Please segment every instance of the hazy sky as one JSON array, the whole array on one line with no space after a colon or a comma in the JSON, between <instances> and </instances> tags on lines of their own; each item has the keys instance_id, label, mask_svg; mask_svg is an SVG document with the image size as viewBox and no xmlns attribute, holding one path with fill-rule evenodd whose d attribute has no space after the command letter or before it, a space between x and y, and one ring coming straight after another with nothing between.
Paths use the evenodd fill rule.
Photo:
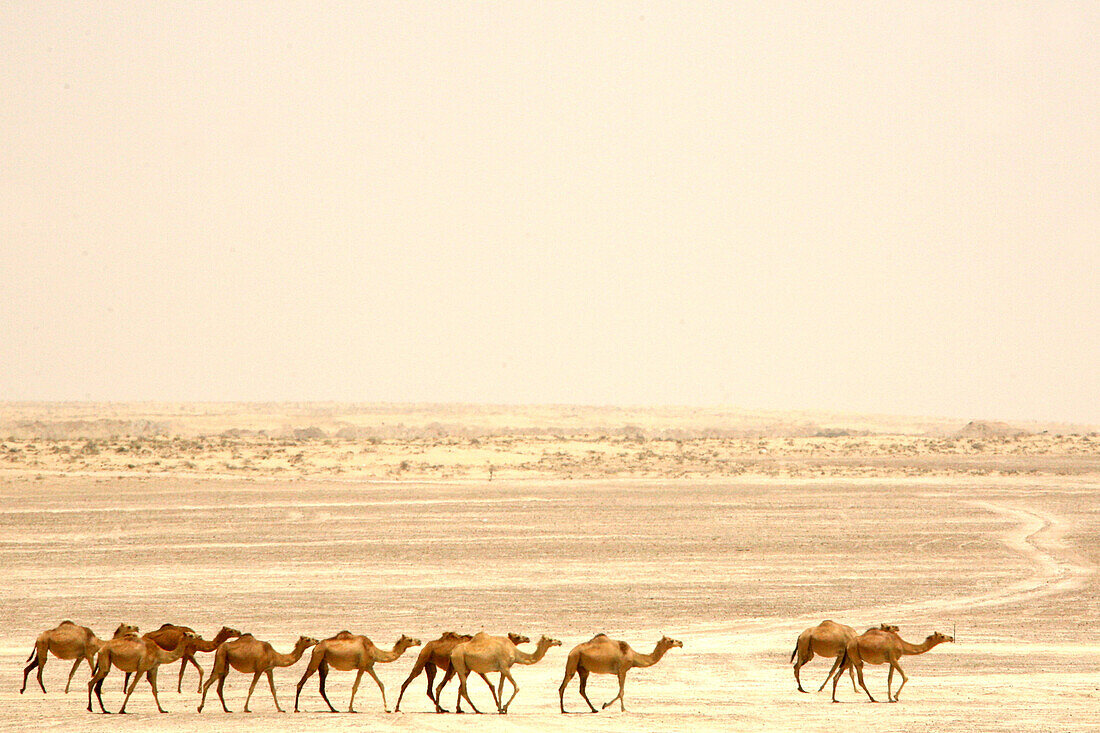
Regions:
<instances>
[{"instance_id":1,"label":"hazy sky","mask_svg":"<svg viewBox=\"0 0 1100 733\"><path fill-rule=\"evenodd\" d=\"M1100 2L530 3L4 2L0 3L0 256L0 399L340 400L722 405L1100 422Z\"/></svg>"}]
</instances>

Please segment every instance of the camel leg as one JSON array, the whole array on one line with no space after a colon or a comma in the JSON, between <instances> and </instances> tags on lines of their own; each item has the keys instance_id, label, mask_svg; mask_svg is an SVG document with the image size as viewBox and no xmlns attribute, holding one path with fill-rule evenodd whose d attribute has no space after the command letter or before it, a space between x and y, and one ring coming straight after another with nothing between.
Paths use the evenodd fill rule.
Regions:
<instances>
[{"instance_id":1,"label":"camel leg","mask_svg":"<svg viewBox=\"0 0 1100 733\"><path fill-rule=\"evenodd\" d=\"M197 711L201 713L205 704L206 695L209 688L212 685L219 679L216 669L212 669L212 671L201 691L202 693L202 697L199 705Z\"/></svg>"},{"instance_id":2,"label":"camel leg","mask_svg":"<svg viewBox=\"0 0 1100 733\"><path fill-rule=\"evenodd\" d=\"M442 707L442 700L441 693L446 684L455 676L455 671L450 667L445 673L440 683L435 689L435 693L436 713L445 713L449 711Z\"/></svg>"},{"instance_id":3,"label":"camel leg","mask_svg":"<svg viewBox=\"0 0 1100 733\"><path fill-rule=\"evenodd\" d=\"M219 677L216 690L224 711L228 713L231 712L228 708L225 701L223 691L226 677L228 669Z\"/></svg>"},{"instance_id":4,"label":"camel leg","mask_svg":"<svg viewBox=\"0 0 1100 733\"><path fill-rule=\"evenodd\" d=\"M798 691L806 693L807 691L802 687L800 679L800 668L813 659L813 654L812 650L809 650L808 656L804 657L800 654L794 666L794 675L797 683Z\"/></svg>"},{"instance_id":5,"label":"camel leg","mask_svg":"<svg viewBox=\"0 0 1100 733\"><path fill-rule=\"evenodd\" d=\"M492 685L486 677L486 682L489 683L490 690L493 694L494 702L498 710L498 714L504 714L504 710L502 706L505 678L503 670L500 675L500 676L498 689L494 691Z\"/></svg>"},{"instance_id":6,"label":"camel leg","mask_svg":"<svg viewBox=\"0 0 1100 733\"><path fill-rule=\"evenodd\" d=\"M507 703L503 703L500 710L501 714L507 714L510 704L518 693L518 686L510 673L510 670L506 669L501 671L500 694L502 700L503 696L504 679L506 679L511 682L513 688L513 692Z\"/></svg>"},{"instance_id":7,"label":"camel leg","mask_svg":"<svg viewBox=\"0 0 1100 733\"><path fill-rule=\"evenodd\" d=\"M89 683L89 700L88 711L92 713L91 700L91 690L93 686L98 703L101 709L101 713L107 714L110 712L106 710L102 700L102 689L104 676L98 678Z\"/></svg>"},{"instance_id":8,"label":"camel leg","mask_svg":"<svg viewBox=\"0 0 1100 733\"><path fill-rule=\"evenodd\" d=\"M892 664L892 669L895 667L900 674L902 678L902 682L894 696L893 701L897 703L901 691L908 679L904 671L900 666L901 665L894 662Z\"/></svg>"},{"instance_id":9,"label":"camel leg","mask_svg":"<svg viewBox=\"0 0 1100 733\"><path fill-rule=\"evenodd\" d=\"M315 670L311 669L308 667L297 685L294 710L295 712L299 712L299 698L302 690L309 677L312 675Z\"/></svg>"},{"instance_id":10,"label":"camel leg","mask_svg":"<svg viewBox=\"0 0 1100 733\"><path fill-rule=\"evenodd\" d=\"M183 658L180 668L177 690L177 693L182 693L182 683L187 664L189 663L195 667L198 672L199 677L197 691L201 692L202 688L204 673L202 668L193 656L188 656Z\"/></svg>"},{"instance_id":11,"label":"camel leg","mask_svg":"<svg viewBox=\"0 0 1100 733\"><path fill-rule=\"evenodd\" d=\"M818 690L819 693L828 683L832 677L834 673L836 673L841 662L841 656L838 656L835 660L833 665L830 669L829 673ZM854 674L853 676L853 685L854 683ZM797 672L796 675L797 678Z\"/></svg>"},{"instance_id":12,"label":"camel leg","mask_svg":"<svg viewBox=\"0 0 1100 733\"><path fill-rule=\"evenodd\" d=\"M85 659L82 657L77 657L73 665L69 674L65 689L65 693L68 694L70 688L71 682L75 674L81 663Z\"/></svg>"},{"instance_id":13,"label":"camel leg","mask_svg":"<svg viewBox=\"0 0 1100 733\"><path fill-rule=\"evenodd\" d=\"M131 675L131 672L125 672L123 685L122 686L122 690L124 694L129 687Z\"/></svg>"},{"instance_id":14,"label":"camel leg","mask_svg":"<svg viewBox=\"0 0 1100 733\"><path fill-rule=\"evenodd\" d=\"M859 684L868 695L868 696L872 702L876 702L866 685L864 679L862 665L857 665L856 668Z\"/></svg>"},{"instance_id":15,"label":"camel leg","mask_svg":"<svg viewBox=\"0 0 1100 733\"><path fill-rule=\"evenodd\" d=\"M39 667L39 656L36 654L25 668L24 672L23 685L20 691L20 695L24 693L26 688L28 676L35 668ZM38 680L41 686L42 684L41 673L38 673ZM45 692L44 684L43 686L43 691Z\"/></svg>"},{"instance_id":16,"label":"camel leg","mask_svg":"<svg viewBox=\"0 0 1100 733\"><path fill-rule=\"evenodd\" d=\"M578 668L579 680L579 690L582 697L590 708L590 712L597 713L598 711L586 695L586 685L589 673L585 668Z\"/></svg>"},{"instance_id":17,"label":"camel leg","mask_svg":"<svg viewBox=\"0 0 1100 733\"><path fill-rule=\"evenodd\" d=\"M328 699L326 692L325 682L328 672L328 666L326 662L322 662L318 668L319 686L320 693L325 702L332 713L338 712Z\"/></svg>"},{"instance_id":18,"label":"camel leg","mask_svg":"<svg viewBox=\"0 0 1100 733\"><path fill-rule=\"evenodd\" d=\"M620 702L621 712L625 712L624 693L626 673L625 671L618 672L619 688L619 692L617 696L603 705L603 709L605 709L611 705L617 700Z\"/></svg>"},{"instance_id":19,"label":"camel leg","mask_svg":"<svg viewBox=\"0 0 1100 733\"><path fill-rule=\"evenodd\" d=\"M504 679L503 674L498 682L502 692L498 692L494 687L492 683L487 676L487 674L478 672L479 675L488 687L493 697L494 703L495 706L500 707L500 697L502 693Z\"/></svg>"},{"instance_id":20,"label":"camel leg","mask_svg":"<svg viewBox=\"0 0 1100 733\"><path fill-rule=\"evenodd\" d=\"M256 671L249 688L243 710L246 714L251 712L249 708L250 699L255 687L263 673L262 671Z\"/></svg>"},{"instance_id":21,"label":"camel leg","mask_svg":"<svg viewBox=\"0 0 1100 733\"><path fill-rule=\"evenodd\" d=\"M126 705L142 676L142 672L139 670L133 676L133 681L127 689L122 705L119 711L119 714L125 714Z\"/></svg>"},{"instance_id":22,"label":"camel leg","mask_svg":"<svg viewBox=\"0 0 1100 733\"><path fill-rule=\"evenodd\" d=\"M354 699L363 674L364 670L360 668L357 672L356 678L353 683L349 705L349 713L354 713Z\"/></svg>"},{"instance_id":23,"label":"camel leg","mask_svg":"<svg viewBox=\"0 0 1100 733\"><path fill-rule=\"evenodd\" d=\"M856 677L854 665L848 669L851 680L853 687L853 691L858 694L858 688L856 682Z\"/></svg>"},{"instance_id":24,"label":"camel leg","mask_svg":"<svg viewBox=\"0 0 1100 733\"><path fill-rule=\"evenodd\" d=\"M405 691L408 686L425 668L415 664L412 670L400 688L398 700L395 706L394 712L399 712L401 700ZM432 696L432 684L433 678L429 674L427 692L428 696L434 704L435 700ZM429 665L433 671L434 671L434 665Z\"/></svg>"},{"instance_id":25,"label":"camel leg","mask_svg":"<svg viewBox=\"0 0 1100 733\"><path fill-rule=\"evenodd\" d=\"M458 673L460 683L456 703L456 713L461 713L461 701L464 696L474 712L480 714L480 712L469 697L467 687L467 677L461 673Z\"/></svg>"},{"instance_id":26,"label":"camel leg","mask_svg":"<svg viewBox=\"0 0 1100 733\"><path fill-rule=\"evenodd\" d=\"M48 649L41 654L37 655L36 659L37 663L37 670L36 677L42 691L46 694L46 688L44 687L43 674L45 665L48 660Z\"/></svg>"},{"instance_id":27,"label":"camel leg","mask_svg":"<svg viewBox=\"0 0 1100 733\"><path fill-rule=\"evenodd\" d=\"M385 695L384 685L375 672L372 666L367 667L366 671L374 680L377 684L380 690L382 696L384 711L388 713L389 711Z\"/></svg>"},{"instance_id":28,"label":"camel leg","mask_svg":"<svg viewBox=\"0 0 1100 733\"><path fill-rule=\"evenodd\" d=\"M569 683L577 670L572 658L567 661L567 664L563 680L559 687L559 698L560 712L563 714L567 713L564 707L564 695Z\"/></svg>"},{"instance_id":29,"label":"camel leg","mask_svg":"<svg viewBox=\"0 0 1100 733\"><path fill-rule=\"evenodd\" d=\"M891 694L892 679L894 672L894 668L893 663L889 663L888 676L888 702L892 702L893 698Z\"/></svg>"},{"instance_id":30,"label":"camel leg","mask_svg":"<svg viewBox=\"0 0 1100 733\"><path fill-rule=\"evenodd\" d=\"M281 713L285 711L280 706L277 699L276 691L273 679L273 673L271 669L267 669L266 673L276 710Z\"/></svg>"},{"instance_id":31,"label":"camel leg","mask_svg":"<svg viewBox=\"0 0 1100 733\"><path fill-rule=\"evenodd\" d=\"M162 708L159 702L159 699L157 687L157 667L154 667L146 673L146 677L151 687L154 700L160 713L166 713L167 711Z\"/></svg>"}]
</instances>

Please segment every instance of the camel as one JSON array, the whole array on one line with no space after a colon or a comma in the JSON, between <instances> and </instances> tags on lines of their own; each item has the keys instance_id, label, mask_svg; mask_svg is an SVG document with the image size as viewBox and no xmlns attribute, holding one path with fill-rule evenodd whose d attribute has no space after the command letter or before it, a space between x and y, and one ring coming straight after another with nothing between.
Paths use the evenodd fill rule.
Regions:
<instances>
[{"instance_id":1,"label":"camel","mask_svg":"<svg viewBox=\"0 0 1100 733\"><path fill-rule=\"evenodd\" d=\"M234 640L225 642L217 648L214 664L202 691L202 699L198 707L198 712L202 712L209 687L217 682L217 693L225 712L231 712L226 705L223 694L224 681L230 667L242 673L252 673L253 677L244 706L244 712L251 712L248 708L251 696L260 677L266 674L276 707L279 712L284 712L278 702L272 672L275 667L289 667L296 663L301 657L306 649L319 643L316 639L303 636L297 641L292 652L288 654L282 654L275 651L270 643L258 640L251 634L246 633Z\"/></svg>"},{"instance_id":2,"label":"camel","mask_svg":"<svg viewBox=\"0 0 1100 733\"><path fill-rule=\"evenodd\" d=\"M494 697L499 714L506 714L519 689L509 669L514 664L531 665L540 661L551 647L560 646L562 642L542 635L533 654L520 650L509 638L492 636L480 631L471 640L458 643L451 652L451 665L459 679L460 683L456 705L456 713L461 713L461 699L465 698L475 713L480 713L468 695L467 680L470 671L485 674L499 671L500 677L497 693ZM513 693L507 702L503 702L503 689L506 678L513 684Z\"/></svg>"},{"instance_id":3,"label":"camel","mask_svg":"<svg viewBox=\"0 0 1100 733\"><path fill-rule=\"evenodd\" d=\"M818 691L819 693L829 681L840 665L840 660L848 643L857 637L855 629L849 626L837 623L826 619L818 625L807 629L800 634L790 660L794 665L794 674L799 691L806 693L801 684L799 672L801 667L813 659L815 655L836 658L833 665ZM858 692L854 667L848 667L854 691ZM897 632L899 627L888 624L880 624L879 630Z\"/></svg>"},{"instance_id":4,"label":"camel","mask_svg":"<svg viewBox=\"0 0 1100 733\"><path fill-rule=\"evenodd\" d=\"M295 712L299 712L298 704L301 691L307 680L314 672L318 672L320 693L332 713L336 711L327 697L325 683L329 667L342 671L358 670L352 689L348 712L354 713L354 698L364 672L368 673L378 685L381 692L385 712L389 712L384 687L373 668L375 663L390 663L400 658L407 649L421 644L420 640L404 635L399 638L391 651L385 651L376 647L367 636L354 635L345 630L330 638L322 641L313 649L308 666L297 686L295 702Z\"/></svg>"},{"instance_id":5,"label":"camel","mask_svg":"<svg viewBox=\"0 0 1100 733\"><path fill-rule=\"evenodd\" d=\"M628 671L635 667L648 667L657 663L670 648L683 646L681 641L664 636L657 642L652 653L647 655L636 652L624 641L614 640L602 633L579 645L569 652L564 679L559 688L560 711L565 714L564 693L574 674L578 674L580 693L589 706L592 713L598 712L586 695L585 688L589 674L613 674L618 677L619 689L617 696L603 705L601 709L606 709L618 699L622 712L625 712L624 695L625 678Z\"/></svg>"},{"instance_id":6,"label":"camel","mask_svg":"<svg viewBox=\"0 0 1100 733\"><path fill-rule=\"evenodd\" d=\"M177 693L182 693L182 682L187 664L191 664L198 670L199 678L197 692L202 692L203 670L194 657L195 652L214 652L218 646L229 639L241 636L241 632L231 628L223 626L213 640L207 641L200 636L189 642L181 661L177 689ZM145 634L144 637L153 640L161 649L170 650L175 648L179 640L187 632L195 634L194 629L184 626L178 626L166 623L156 630ZM128 672L124 680L124 690L129 681Z\"/></svg>"},{"instance_id":7,"label":"camel","mask_svg":"<svg viewBox=\"0 0 1100 733\"><path fill-rule=\"evenodd\" d=\"M440 691L455 674L450 662L450 654L458 643L471 640L471 635L452 632L445 632L439 639L431 641L424 645L413 668L408 677L402 685L394 712L398 712L403 694L409 684L424 670L427 677L427 695L435 706L437 713L449 712L440 705ZM509 632L507 637L516 645L530 642L529 638L523 635ZM494 705L498 704L496 697L496 690L486 675L479 673L488 686L494 698ZM437 669L445 673L441 682L433 693L434 678Z\"/></svg>"},{"instance_id":8,"label":"camel","mask_svg":"<svg viewBox=\"0 0 1100 733\"><path fill-rule=\"evenodd\" d=\"M184 655L188 642L198 637L191 632L186 632L173 650L165 651L150 640L133 633L111 639L103 644L97 655L95 668L91 679L88 684L88 712L92 712L92 693L94 688L102 713L107 713L102 700L102 685L112 666L127 672L136 672L133 681L128 688L119 713L124 715L126 706L143 673L149 682L154 700L160 713L165 713L159 702L156 680L158 667L162 664L174 662Z\"/></svg>"},{"instance_id":9,"label":"camel","mask_svg":"<svg viewBox=\"0 0 1100 733\"><path fill-rule=\"evenodd\" d=\"M43 671L50 653L62 660L75 660L69 674L64 693L69 692L71 682L82 660L87 660L90 671L94 671L94 657L105 642L97 637L90 628L77 625L69 620L65 620L55 628L45 631L37 637L34 648L27 660L29 663L24 671L24 679L20 694L25 692L29 673L37 667L37 680L43 692L47 693L43 681ZM139 627L121 623L114 633L115 637L137 632Z\"/></svg>"},{"instance_id":10,"label":"camel","mask_svg":"<svg viewBox=\"0 0 1100 733\"><path fill-rule=\"evenodd\" d=\"M833 702L838 702L836 695L836 683L847 666L854 666L857 672L859 683L872 702L876 702L865 684L862 670L864 663L875 664L890 664L890 670L888 676L888 702L897 702L901 691L908 679L898 662L901 656L922 654L941 643L954 641L953 637L935 632L918 646L904 641L896 632L872 629L848 643L841 660L841 665L833 684ZM891 698L892 677L895 669L902 675L902 682L897 691Z\"/></svg>"}]
</instances>

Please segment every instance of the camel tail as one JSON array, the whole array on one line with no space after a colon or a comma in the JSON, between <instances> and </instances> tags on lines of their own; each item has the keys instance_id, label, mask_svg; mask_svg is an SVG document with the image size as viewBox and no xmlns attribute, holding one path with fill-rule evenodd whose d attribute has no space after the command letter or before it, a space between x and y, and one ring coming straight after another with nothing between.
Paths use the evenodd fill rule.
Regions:
<instances>
[{"instance_id":1,"label":"camel tail","mask_svg":"<svg viewBox=\"0 0 1100 733\"><path fill-rule=\"evenodd\" d=\"M791 664L793 664L795 660L796 656L798 652L798 645L796 641L796 645L794 649L791 654L790 661Z\"/></svg>"},{"instance_id":2,"label":"camel tail","mask_svg":"<svg viewBox=\"0 0 1100 733\"><path fill-rule=\"evenodd\" d=\"M37 652L37 642L34 647L33 646L31 652L26 661L27 662L29 662L36 656Z\"/></svg>"}]
</instances>

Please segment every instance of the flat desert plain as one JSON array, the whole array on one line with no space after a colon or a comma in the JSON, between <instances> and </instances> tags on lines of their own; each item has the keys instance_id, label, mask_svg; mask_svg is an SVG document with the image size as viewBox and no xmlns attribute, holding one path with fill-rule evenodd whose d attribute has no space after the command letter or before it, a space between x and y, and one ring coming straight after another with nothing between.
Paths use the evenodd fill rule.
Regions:
<instances>
[{"instance_id":1,"label":"flat desert plain","mask_svg":"<svg viewBox=\"0 0 1100 733\"><path fill-rule=\"evenodd\" d=\"M847 458L806 463L782 476L750 464L736 475L571 477L535 472L520 477L472 478L235 474L159 467L155 470L11 464L0 476L0 729L203 730L695 730L1096 730L1100 725L1100 477L1087 451L1064 463L1021 455L986 470L926 456L906 467ZM176 693L178 662L161 670L158 689L167 714L157 714L147 683L139 683L124 718L87 713L87 668L79 670L70 694L62 693L70 663L51 658L45 669L46 696L33 683L20 695L23 668L37 633L69 618L105 636L123 620L150 631L165 622L192 625L208 639L225 623L289 651L300 634L322 639L346 628L388 648L403 632L427 642L446 630L552 636L564 642L536 665L513 668L520 689L508 715L436 715L424 692L423 675L406 690L400 714L385 713L377 686L365 676L356 697L357 715L326 713L313 676L302 691L301 713L277 713L266 683L257 684L249 715L242 708L250 677L231 671L225 689L232 716L222 712L213 689L201 715L193 668ZM834 705L826 692L797 693L789 659L799 632L827 618L863 628L893 622L914 643L939 630L958 640L901 661L910 678L898 704L872 704L844 678ZM626 684L626 710L584 714L575 678L566 694L567 717L558 713L558 690L569 648L603 631L646 653L663 633L684 641L652 668L632 670ZM377 669L391 710L417 649ZM304 661L274 673L281 706L291 712ZM354 673L332 671L327 693L338 709L346 709ZM587 691L597 705L616 695L614 678L593 676ZM830 664L818 657L801 671L805 687L816 691ZM885 699L886 667L866 667L867 684L878 699ZM114 670L103 687L108 710L121 705L121 676ZM471 694L482 711L492 707L483 682L471 678ZM444 690L446 707L453 707L457 684ZM39 454L61 454L38 438ZM26 451L28 438L5 444ZM208 671L213 654L198 655Z\"/></svg>"}]
</instances>

